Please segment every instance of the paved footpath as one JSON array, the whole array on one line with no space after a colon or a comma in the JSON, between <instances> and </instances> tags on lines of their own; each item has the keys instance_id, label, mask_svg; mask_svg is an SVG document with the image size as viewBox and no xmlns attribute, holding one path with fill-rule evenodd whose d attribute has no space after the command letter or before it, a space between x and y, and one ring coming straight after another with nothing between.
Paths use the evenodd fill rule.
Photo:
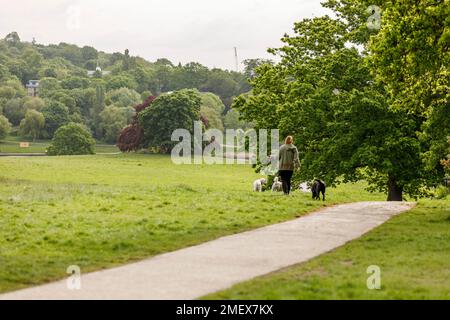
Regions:
<instances>
[{"instance_id":1,"label":"paved footpath","mask_svg":"<svg viewBox=\"0 0 450 320\"><path fill-rule=\"evenodd\" d=\"M81 275L81 290L68 290L67 279L57 282L0 295L0 299L120 299L194 299L229 287L237 283L305 261L343 245L350 240L357 238L383 223L393 216L414 207L411 203L366 202L341 205L322 209L312 214L290 221L222 238L199 245L164 254L139 262L115 268Z\"/></svg>"}]
</instances>

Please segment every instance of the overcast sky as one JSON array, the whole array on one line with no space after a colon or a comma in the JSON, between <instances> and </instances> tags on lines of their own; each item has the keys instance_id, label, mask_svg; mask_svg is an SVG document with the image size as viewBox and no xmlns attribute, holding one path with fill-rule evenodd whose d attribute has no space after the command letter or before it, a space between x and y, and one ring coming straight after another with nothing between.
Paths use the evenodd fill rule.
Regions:
<instances>
[{"instance_id":1,"label":"overcast sky","mask_svg":"<svg viewBox=\"0 0 450 320\"><path fill-rule=\"evenodd\" d=\"M129 49L131 54L141 56L152 62L161 57L166 57L175 63L197 61L207 66L234 69L234 47L238 47L239 61L249 58L268 58L267 48L280 46L280 39L284 33L291 31L294 22L306 17L320 16L328 12L320 6L320 0L136 0L23 0L17 1L1 0L0 21L0 34L2 38L11 31L17 31L23 41L31 41L34 37L38 43L44 44L65 42L91 46L109 53Z\"/></svg>"}]
</instances>

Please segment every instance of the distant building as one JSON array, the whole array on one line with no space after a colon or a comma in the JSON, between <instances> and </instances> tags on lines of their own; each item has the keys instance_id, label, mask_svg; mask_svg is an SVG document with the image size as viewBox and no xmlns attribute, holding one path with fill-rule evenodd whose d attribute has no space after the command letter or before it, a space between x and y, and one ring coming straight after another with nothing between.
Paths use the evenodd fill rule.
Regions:
<instances>
[{"instance_id":1,"label":"distant building","mask_svg":"<svg viewBox=\"0 0 450 320\"><path fill-rule=\"evenodd\" d=\"M30 81L26 84L26 88L27 90L28 96L35 97L39 96L38 95L39 89L39 80L28 80Z\"/></svg>"},{"instance_id":2,"label":"distant building","mask_svg":"<svg viewBox=\"0 0 450 320\"><path fill-rule=\"evenodd\" d=\"M96 70L89 70L88 69L87 74L89 77L93 77L96 73L101 73L102 76L107 75L111 73L110 71L101 71L103 70L99 67L97 67Z\"/></svg>"}]
</instances>

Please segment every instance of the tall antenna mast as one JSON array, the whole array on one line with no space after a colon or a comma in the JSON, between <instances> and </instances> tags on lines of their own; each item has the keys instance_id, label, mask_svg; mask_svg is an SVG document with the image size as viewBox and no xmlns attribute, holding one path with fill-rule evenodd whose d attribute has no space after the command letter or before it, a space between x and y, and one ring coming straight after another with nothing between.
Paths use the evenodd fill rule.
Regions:
<instances>
[{"instance_id":1,"label":"tall antenna mast","mask_svg":"<svg viewBox=\"0 0 450 320\"><path fill-rule=\"evenodd\" d=\"M239 65L238 56L237 47L234 47L235 55L235 62L236 72L239 72Z\"/></svg>"}]
</instances>

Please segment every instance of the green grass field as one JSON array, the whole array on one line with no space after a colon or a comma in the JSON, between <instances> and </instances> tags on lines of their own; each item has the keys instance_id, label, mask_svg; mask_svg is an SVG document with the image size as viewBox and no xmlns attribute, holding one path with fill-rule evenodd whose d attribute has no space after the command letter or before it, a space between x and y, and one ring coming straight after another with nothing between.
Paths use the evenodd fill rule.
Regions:
<instances>
[{"instance_id":1,"label":"green grass field","mask_svg":"<svg viewBox=\"0 0 450 320\"><path fill-rule=\"evenodd\" d=\"M279 271L235 286L228 290L205 297L207 299L365 299L450 299L450 200L427 201L420 202L415 209L394 218L365 236L327 254L318 257L308 262ZM366 272L370 265L378 265L381 269L381 290L367 290L366 280L369 276Z\"/></svg>"},{"instance_id":2,"label":"green grass field","mask_svg":"<svg viewBox=\"0 0 450 320\"><path fill-rule=\"evenodd\" d=\"M0 153L45 153L47 148L50 144L50 140L38 140L34 142L32 140L16 137L10 136L0 142ZM95 153L115 153L120 151L116 146L112 145L103 144L98 142L95 148ZM20 148L20 142L29 142L30 145L29 148Z\"/></svg>"},{"instance_id":3,"label":"green grass field","mask_svg":"<svg viewBox=\"0 0 450 320\"><path fill-rule=\"evenodd\" d=\"M364 200L385 200L385 195L365 193L362 183L328 190L328 202L312 201L309 194L295 192L288 202L283 195L269 193L253 193L251 184L257 176L249 166L174 166L168 156L120 155L60 157L0 158L0 268L0 293L66 277L66 270L69 265L79 265L86 272L139 260L161 253L196 244L227 235L291 219L326 205Z\"/></svg>"}]
</instances>

